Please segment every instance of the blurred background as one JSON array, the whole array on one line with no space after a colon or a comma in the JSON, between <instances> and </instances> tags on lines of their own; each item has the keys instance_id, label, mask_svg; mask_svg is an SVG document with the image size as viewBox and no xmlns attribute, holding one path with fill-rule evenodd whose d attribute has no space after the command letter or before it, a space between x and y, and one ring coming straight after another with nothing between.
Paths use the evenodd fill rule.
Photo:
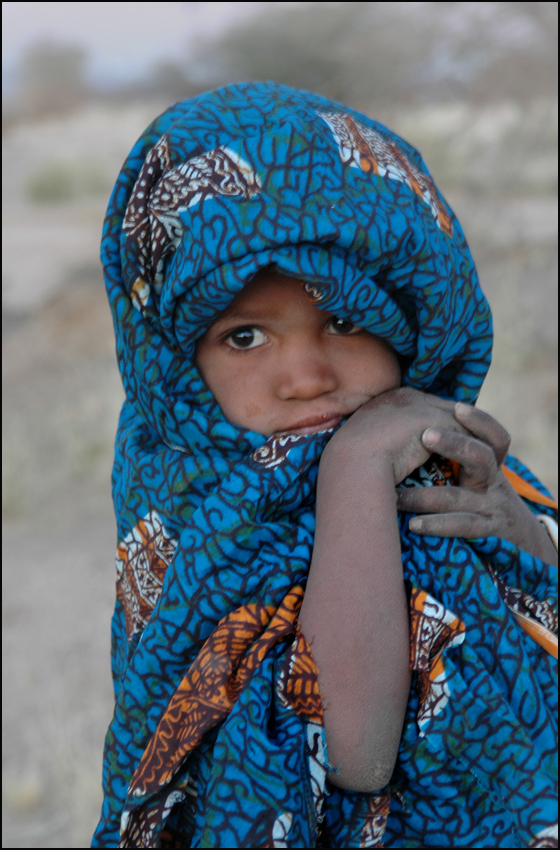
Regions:
<instances>
[{"instance_id":1,"label":"blurred background","mask_svg":"<svg viewBox=\"0 0 560 850\"><path fill-rule=\"evenodd\" d=\"M116 536L109 488L113 441L123 393L115 361L112 326L98 256L102 220L111 187L130 148L148 123L172 102L231 81L269 79L333 96L385 123L420 150L437 183L463 225L495 317L494 361L479 403L513 434L512 449L557 493L556 387L557 219L557 3L547 2L346 2L342 3L4 2L3 7L3 199L4 256L2 278L3 377L4 642L3 847L88 847L99 813L103 738L113 710L109 658Z\"/></svg>"}]
</instances>

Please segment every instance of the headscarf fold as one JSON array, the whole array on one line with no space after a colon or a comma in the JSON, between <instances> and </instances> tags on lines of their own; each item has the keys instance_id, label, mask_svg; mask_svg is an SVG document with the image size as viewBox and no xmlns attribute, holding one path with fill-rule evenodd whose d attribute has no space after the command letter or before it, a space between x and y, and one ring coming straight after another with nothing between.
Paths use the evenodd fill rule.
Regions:
<instances>
[{"instance_id":1,"label":"headscarf fold","mask_svg":"<svg viewBox=\"0 0 560 850\"><path fill-rule=\"evenodd\" d=\"M379 123L321 96L269 83L235 84L172 106L149 127L131 151L113 189L103 229L102 258L126 397L118 427L112 484L118 530L117 591L112 638L115 709L105 745L103 812L92 843L94 847L545 846L555 816L553 770L555 723L551 657L519 628L513 606L550 629L554 627L552 568L505 541L422 538L408 531L407 516L399 517L405 577L410 604L413 683L394 778L375 795L346 792L329 786L323 712L313 656L297 623L313 547L316 479L321 453L333 432L268 438L229 423L194 367L194 344L258 270L270 266L299 280L313 303L387 340L406 363L402 383L444 397L474 403L491 360L492 320L462 231L416 150ZM447 465L432 460L405 482L409 487L450 484ZM509 462L540 493L545 489L512 458Z\"/></svg>"}]
</instances>

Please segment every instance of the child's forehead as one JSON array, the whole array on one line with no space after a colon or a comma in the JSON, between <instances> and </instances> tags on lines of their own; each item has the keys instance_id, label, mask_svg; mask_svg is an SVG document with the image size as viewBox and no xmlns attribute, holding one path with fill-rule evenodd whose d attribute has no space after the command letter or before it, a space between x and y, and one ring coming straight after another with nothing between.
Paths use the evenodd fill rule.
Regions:
<instances>
[{"instance_id":1,"label":"child's forehead","mask_svg":"<svg viewBox=\"0 0 560 850\"><path fill-rule=\"evenodd\" d=\"M274 270L264 269L247 282L242 290L238 293L230 304L216 320L229 320L237 317L247 319L278 315L285 312L287 306L299 306L311 311L323 312L314 304L304 288L305 281L290 277Z\"/></svg>"}]
</instances>

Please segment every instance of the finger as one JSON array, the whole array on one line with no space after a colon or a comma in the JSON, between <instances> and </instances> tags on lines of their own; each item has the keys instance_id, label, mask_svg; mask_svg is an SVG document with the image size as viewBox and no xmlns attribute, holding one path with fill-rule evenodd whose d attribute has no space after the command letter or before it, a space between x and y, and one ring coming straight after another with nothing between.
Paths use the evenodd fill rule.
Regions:
<instances>
[{"instance_id":1,"label":"finger","mask_svg":"<svg viewBox=\"0 0 560 850\"><path fill-rule=\"evenodd\" d=\"M444 513L412 518L409 523L410 531L422 535L429 535L439 537L460 537L470 539L480 537L487 537L492 535L492 522L490 518L476 514L459 512L460 513Z\"/></svg>"},{"instance_id":2,"label":"finger","mask_svg":"<svg viewBox=\"0 0 560 850\"><path fill-rule=\"evenodd\" d=\"M402 408L415 408L421 416L426 415L435 420L436 426L459 431L463 433L470 433L469 429L461 424L455 416L455 408L456 402L447 400L409 387L403 387L396 389L388 390L376 396L362 406L363 409L375 408L386 405L390 405Z\"/></svg>"},{"instance_id":3,"label":"finger","mask_svg":"<svg viewBox=\"0 0 560 850\"><path fill-rule=\"evenodd\" d=\"M464 512L481 513L484 509L482 501L485 497L484 493L480 490L465 487L436 486L432 487L417 487L397 488L397 510L418 514L425 513L439 513Z\"/></svg>"},{"instance_id":4,"label":"finger","mask_svg":"<svg viewBox=\"0 0 560 850\"><path fill-rule=\"evenodd\" d=\"M461 477L460 482L462 486L482 489L486 490L497 474L497 464L493 449L487 444L473 437L450 431L438 431L434 429L427 429L422 435L422 442L425 447L448 459L457 461L461 466Z\"/></svg>"},{"instance_id":5,"label":"finger","mask_svg":"<svg viewBox=\"0 0 560 850\"><path fill-rule=\"evenodd\" d=\"M489 414L479 409L457 401L454 411L455 418L465 427L476 436L491 446L494 452L498 466L502 464L508 453L511 441L511 437L504 427Z\"/></svg>"}]
</instances>

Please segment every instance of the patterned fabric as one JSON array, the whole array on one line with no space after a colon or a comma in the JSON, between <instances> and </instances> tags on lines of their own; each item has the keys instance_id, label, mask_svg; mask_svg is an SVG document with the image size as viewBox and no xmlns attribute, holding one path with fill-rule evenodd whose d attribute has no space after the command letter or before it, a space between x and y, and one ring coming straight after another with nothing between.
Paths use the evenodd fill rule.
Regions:
<instances>
[{"instance_id":1,"label":"patterned fabric","mask_svg":"<svg viewBox=\"0 0 560 850\"><path fill-rule=\"evenodd\" d=\"M320 306L387 339L405 360L404 384L451 398L474 402L491 360L491 316L460 226L436 188L418 152L382 125L320 96L268 83L235 85L174 105L152 124L131 151L115 184L103 228L102 257L126 399L119 421L112 484L118 528L117 593L112 635L115 711L106 738L103 773L104 801L93 847L551 847L556 812L554 788L556 726L553 658L521 629L509 604L550 626L555 596L554 570L504 540L439 539L410 533L407 516L399 515L405 577L410 606L413 681L396 768L390 785L373 795L345 792L330 786L321 701L313 657L297 623L313 546L315 487L320 456L332 432L267 438L228 423L193 365L194 342L258 270L269 265L302 281L310 298ZM434 458L405 482L406 486L447 486L452 466ZM512 457L511 468L542 493L544 488Z\"/></svg>"}]
</instances>

